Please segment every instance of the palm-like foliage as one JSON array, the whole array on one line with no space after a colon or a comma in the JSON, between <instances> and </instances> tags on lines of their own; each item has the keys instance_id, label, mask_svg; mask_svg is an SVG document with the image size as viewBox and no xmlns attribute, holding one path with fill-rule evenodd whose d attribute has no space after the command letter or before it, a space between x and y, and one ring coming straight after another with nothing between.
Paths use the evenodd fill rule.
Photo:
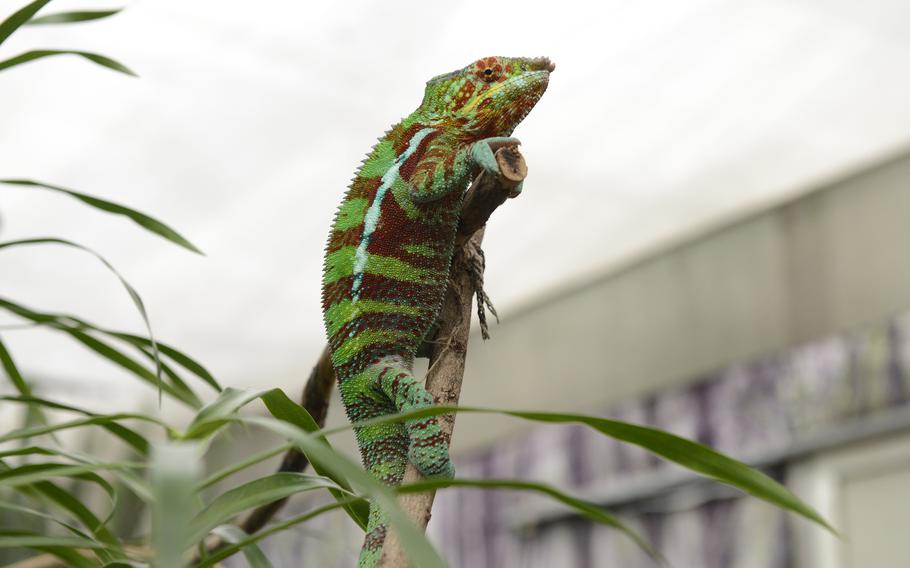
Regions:
<instances>
[{"instance_id":1,"label":"palm-like foliage","mask_svg":"<svg viewBox=\"0 0 910 568\"><path fill-rule=\"evenodd\" d=\"M432 480L393 489L378 483L355 462L333 450L326 436L308 413L279 390L245 391L222 387L203 365L178 349L155 340L142 299L134 287L99 253L62 237L38 237L0 243L0 251L14 247L45 245L74 247L94 255L119 279L146 325L147 335L141 336L103 328L75 316L38 310L0 297L0 309L19 320L66 335L97 355L191 409L196 416L184 430L144 413L94 413L59 401L37 397L29 380L0 337L0 364L16 394L0 397L3 408L25 407L24 426L0 435L0 550L48 552L75 567L181 566L209 535L217 535L228 544L213 555L204 554L194 565L203 568L240 551L254 568L272 565L255 543L262 539L333 510L342 509L360 526L365 526L366 500L375 500L389 511L391 523L416 566L444 566L443 560L397 505L396 494L456 486L531 491L553 498L586 518L621 529L648 551L648 544L600 506L574 498L551 486L520 480ZM602 434L644 448L668 460L738 488L827 527L823 519L784 488L760 472L694 442L655 429L583 415L440 407L408 416L450 412L496 412L535 422L582 424ZM235 423L277 434L288 442L207 475L203 468L207 449ZM256 535L247 535L232 522L244 511L297 493L328 492L335 502L271 526ZM127 216L142 228L196 253L199 249L161 221L127 207L49 183L17 179L0 179L7 190L46 190L64 194L105 213ZM307 454L315 474L279 472L203 498L219 481L270 458L295 445ZM69 12L35 17L50 0L36 0L0 22L0 44L23 26L81 22L110 17L118 10ZM124 458L113 460L65 449L54 434L89 429L102 430L122 443ZM31 51L0 60L0 71L45 57L71 54L124 74L132 71L107 56L76 50L50 49ZM136 546L116 530L113 521L128 502L141 504L131 515L151 515L151 532L141 541L152 546ZM250 416L239 411L260 399L270 416ZM87 489L104 496L102 501L89 507L81 499ZM199 385L212 392L197 393Z\"/></svg>"}]
</instances>

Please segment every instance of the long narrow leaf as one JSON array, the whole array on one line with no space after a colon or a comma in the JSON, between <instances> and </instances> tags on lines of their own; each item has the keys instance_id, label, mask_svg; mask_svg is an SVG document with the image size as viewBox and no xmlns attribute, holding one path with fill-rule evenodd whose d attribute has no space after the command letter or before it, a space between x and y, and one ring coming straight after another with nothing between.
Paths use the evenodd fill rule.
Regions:
<instances>
[{"instance_id":1,"label":"long narrow leaf","mask_svg":"<svg viewBox=\"0 0 910 568\"><path fill-rule=\"evenodd\" d=\"M0 548L30 548L56 546L74 548L83 548L90 549L103 548L103 545L92 540L73 537L59 537L47 536L21 531L5 531L0 531Z\"/></svg>"},{"instance_id":2,"label":"long narrow leaf","mask_svg":"<svg viewBox=\"0 0 910 568\"><path fill-rule=\"evenodd\" d=\"M390 526L396 531L406 555L414 566L425 568L443 568L445 563L423 533L417 529L398 503L394 492L347 457L330 449L317 439L317 435L306 433L300 429L285 422L273 418L253 417L245 417L242 422L261 426L288 438L298 445L312 462L319 461L332 478L341 477L348 479L357 490L367 495L374 504L380 507L387 513Z\"/></svg>"},{"instance_id":3,"label":"long narrow leaf","mask_svg":"<svg viewBox=\"0 0 910 568\"><path fill-rule=\"evenodd\" d=\"M176 399L194 408L199 408L202 404L198 397L183 384L176 388L170 384L160 381L157 375L135 360L111 345L87 333L80 325L57 318L52 315L38 313L24 308L5 300L0 299L0 307L8 310L20 316L40 324L48 326L63 332L85 346L118 366L125 369L152 386L161 390Z\"/></svg>"},{"instance_id":4,"label":"long narrow leaf","mask_svg":"<svg viewBox=\"0 0 910 568\"><path fill-rule=\"evenodd\" d=\"M115 559L125 558L125 552L117 539L106 526L106 522L98 518L89 508L84 505L80 499L51 481L43 481L33 484L33 488L47 499L79 520L86 529L91 532L94 538L105 545L106 549L102 555L104 560L109 561ZM116 501L112 501L111 511L109 517L113 514Z\"/></svg>"},{"instance_id":5,"label":"long narrow leaf","mask_svg":"<svg viewBox=\"0 0 910 568\"><path fill-rule=\"evenodd\" d=\"M235 412L251 401L262 398L272 416L308 432L317 432L320 428L306 410L289 399L285 393L279 389L273 389L266 391L246 391L230 388L223 390L221 396L200 411L184 435L188 439L208 436L217 429L236 420ZM339 490L329 488L330 493L339 501L346 498L345 493L353 491L347 479L321 464L318 460L310 462L316 472L330 478L339 486ZM368 506L362 502L344 506L347 513L362 528L366 528L368 513ZM316 440L330 450L334 451L325 437L317 433Z\"/></svg>"},{"instance_id":6,"label":"long narrow leaf","mask_svg":"<svg viewBox=\"0 0 910 568\"><path fill-rule=\"evenodd\" d=\"M251 568L273 568L268 559L259 547L252 543L245 546L241 549L250 567ZM237 543L246 539L250 536L240 528L233 525L221 525L210 531L227 543Z\"/></svg>"},{"instance_id":7,"label":"long narrow leaf","mask_svg":"<svg viewBox=\"0 0 910 568\"><path fill-rule=\"evenodd\" d=\"M113 331L93 324L71 315L40 312L25 307L7 299L0 298L0 307L20 317L39 325L48 326L66 332L71 329L84 330L90 330L122 341L142 351L151 347L148 338L131 334ZM195 360L171 346L158 342L159 352L195 375L220 392L222 388L208 370Z\"/></svg>"},{"instance_id":8,"label":"long narrow leaf","mask_svg":"<svg viewBox=\"0 0 910 568\"><path fill-rule=\"evenodd\" d=\"M63 55L74 55L85 59L103 67L128 75L136 77L137 74L124 65L108 57L95 53L76 50L46 50L32 50L2 61L0 61L0 71L6 70L15 66L27 63L44 58Z\"/></svg>"},{"instance_id":9,"label":"long narrow leaf","mask_svg":"<svg viewBox=\"0 0 910 568\"><path fill-rule=\"evenodd\" d=\"M35 517L41 519L46 522L55 524L65 529L77 537L88 539L92 537L70 523L64 521L57 516L40 511L36 509L3 501L0 501L0 509L11 511L20 514Z\"/></svg>"},{"instance_id":10,"label":"long narrow leaf","mask_svg":"<svg viewBox=\"0 0 910 568\"><path fill-rule=\"evenodd\" d=\"M28 26L53 24L75 23L91 21L109 17L121 12L122 8L117 9L94 11L76 11L57 13L31 19L24 23Z\"/></svg>"},{"instance_id":11,"label":"long narrow leaf","mask_svg":"<svg viewBox=\"0 0 910 568\"><path fill-rule=\"evenodd\" d=\"M24 397L31 397L31 388L18 369L10 353L0 338L0 363L10 381L18 392ZM43 424L47 424L47 420L42 410L38 405L31 403L27 403L27 424L38 423Z\"/></svg>"},{"instance_id":12,"label":"long narrow leaf","mask_svg":"<svg viewBox=\"0 0 910 568\"><path fill-rule=\"evenodd\" d=\"M318 434L319 426L309 413L302 406L295 403L280 389L274 389L262 395L262 400L273 417L291 424L307 432L315 433L317 441L324 444L327 448L331 448L329 441L323 436ZM365 530L367 525L368 517L368 504L361 502L345 504L345 510L355 523ZM330 475L330 471L317 461L311 463L314 470L321 475ZM345 491L350 492L351 488L347 480L342 477L333 477L334 481ZM339 502L347 500L343 492L331 490L333 497Z\"/></svg>"},{"instance_id":13,"label":"long narrow leaf","mask_svg":"<svg viewBox=\"0 0 910 568\"><path fill-rule=\"evenodd\" d=\"M648 544L646 540L599 505L570 496L547 484L520 480L476 479L426 479L421 481L400 486L397 490L399 494L417 493L444 488L455 487L481 489L515 490L539 493L552 498L566 505L580 515L596 522L618 529L632 539L635 543L652 557L666 565L665 560Z\"/></svg>"},{"instance_id":14,"label":"long narrow leaf","mask_svg":"<svg viewBox=\"0 0 910 568\"><path fill-rule=\"evenodd\" d=\"M545 494L571 507L581 514L593 520L621 530L652 557L659 559L659 555L641 537L603 509L595 505L567 495L550 486L538 483L515 480L510 481L496 480L444 480L429 480L400 488L400 492L418 492L436 488L452 486L481 488L520 489ZM318 441L323 441L328 449L328 443L318 432L316 423L303 408L295 404L279 389L274 389L261 397L270 411L276 418L289 422L316 436ZM332 468L323 468L318 460L312 464L317 471Z\"/></svg>"},{"instance_id":15,"label":"long narrow leaf","mask_svg":"<svg viewBox=\"0 0 910 568\"><path fill-rule=\"evenodd\" d=\"M160 387L162 391L194 408L198 408L202 403L195 394L183 392L166 383L160 382L155 374L126 354L110 345L84 332L73 329L64 329L71 337L110 361L133 374L156 388Z\"/></svg>"},{"instance_id":16,"label":"long narrow leaf","mask_svg":"<svg viewBox=\"0 0 910 568\"><path fill-rule=\"evenodd\" d=\"M217 563L235 554L239 551L260 541L274 534L278 533L323 514L343 507L346 503L336 502L309 511L273 525L252 535L221 548L195 565L194 568L211 568ZM354 502L353 498L348 501Z\"/></svg>"},{"instance_id":17,"label":"long narrow leaf","mask_svg":"<svg viewBox=\"0 0 910 568\"><path fill-rule=\"evenodd\" d=\"M167 443L155 448L153 455L152 476L155 501L152 511L152 542L156 555L153 565L157 568L177 568L185 565L184 552L189 544L188 533L193 513L195 499L194 488L201 469L201 459L196 445Z\"/></svg>"},{"instance_id":18,"label":"long narrow leaf","mask_svg":"<svg viewBox=\"0 0 910 568\"><path fill-rule=\"evenodd\" d=\"M0 364L3 368L11 382L16 389L23 397L31 397L31 388L20 373L4 343L0 339Z\"/></svg>"},{"instance_id":19,"label":"long narrow leaf","mask_svg":"<svg viewBox=\"0 0 910 568\"><path fill-rule=\"evenodd\" d=\"M27 179L0 179L0 183L26 187L47 189L69 195L88 205L106 212L126 216L144 228L176 244L201 255L202 251L174 230L163 223L143 213L119 204L63 187Z\"/></svg>"},{"instance_id":20,"label":"long narrow leaf","mask_svg":"<svg viewBox=\"0 0 910 568\"><path fill-rule=\"evenodd\" d=\"M261 397L266 391L249 391L231 388L226 388L216 399L199 410L183 436L184 439L203 439L227 424L235 421L235 413L248 403Z\"/></svg>"},{"instance_id":21,"label":"long narrow leaf","mask_svg":"<svg viewBox=\"0 0 910 568\"><path fill-rule=\"evenodd\" d=\"M32 484L54 478L72 478L91 482L103 489L112 499L116 499L114 487L96 472L100 471L118 469L123 467L119 464L98 463L86 464L76 464L47 462L45 463L27 464L16 467L11 467L0 473L0 487L14 487Z\"/></svg>"},{"instance_id":22,"label":"long narrow leaf","mask_svg":"<svg viewBox=\"0 0 910 568\"><path fill-rule=\"evenodd\" d=\"M42 8L52 0L35 0L12 14L0 24L0 44L2 44L9 36L30 19Z\"/></svg>"},{"instance_id":23,"label":"long narrow leaf","mask_svg":"<svg viewBox=\"0 0 910 568\"><path fill-rule=\"evenodd\" d=\"M294 447L293 444L287 443L246 457L239 461L233 462L229 465L206 477L197 487L197 491L202 491L237 473L271 458L284 453L288 450Z\"/></svg>"},{"instance_id":24,"label":"long narrow leaf","mask_svg":"<svg viewBox=\"0 0 910 568\"><path fill-rule=\"evenodd\" d=\"M145 305L141 297L137 291L107 259L93 249L66 239L54 237L40 237L4 242L0 242L0 250L20 246L55 244L73 248L89 253L101 262L111 273L115 275L130 297L144 323L153 354L153 358L156 368L157 379L160 388L162 365L160 354Z\"/></svg>"},{"instance_id":25,"label":"long narrow leaf","mask_svg":"<svg viewBox=\"0 0 910 568\"><path fill-rule=\"evenodd\" d=\"M13 430L0 436L0 443L15 440L26 439L54 432L93 425L103 426L117 423L124 420L139 420L155 424L167 428L166 424L148 415L133 413L120 413L107 415L95 415L71 421L53 424L29 427Z\"/></svg>"},{"instance_id":26,"label":"long narrow leaf","mask_svg":"<svg viewBox=\"0 0 910 568\"><path fill-rule=\"evenodd\" d=\"M98 425L119 438L142 455L147 455L149 444L145 437L135 431L128 428L117 422L110 421ZM40 398L26 397L0 396L0 401L14 402L77 413L89 417L98 417L98 414L72 406L59 403Z\"/></svg>"},{"instance_id":27,"label":"long narrow leaf","mask_svg":"<svg viewBox=\"0 0 910 568\"><path fill-rule=\"evenodd\" d=\"M288 472L279 472L241 485L218 496L195 516L189 527L189 543L199 542L215 527L228 521L243 511L299 493L331 488L340 490L337 484L325 477Z\"/></svg>"},{"instance_id":28,"label":"long narrow leaf","mask_svg":"<svg viewBox=\"0 0 910 568\"><path fill-rule=\"evenodd\" d=\"M356 425L389 423L411 418L433 416L450 413L478 413L506 415L537 422L563 424L579 424L584 425L612 438L641 447L679 465L737 488L779 507L792 511L836 533L835 529L818 513L783 486L758 470L701 444L658 429L587 415L438 405L427 409L387 416L362 422ZM326 434L351 428L352 424L343 427L321 431Z\"/></svg>"},{"instance_id":29,"label":"long narrow leaf","mask_svg":"<svg viewBox=\"0 0 910 568\"><path fill-rule=\"evenodd\" d=\"M214 388L218 393L224 389L205 367L185 354L163 343L158 343L159 351L168 357L176 363L192 373ZM90 328L133 345L144 352L147 352L149 345L148 339L143 337L120 332L116 332L93 326L88 326Z\"/></svg>"}]
</instances>

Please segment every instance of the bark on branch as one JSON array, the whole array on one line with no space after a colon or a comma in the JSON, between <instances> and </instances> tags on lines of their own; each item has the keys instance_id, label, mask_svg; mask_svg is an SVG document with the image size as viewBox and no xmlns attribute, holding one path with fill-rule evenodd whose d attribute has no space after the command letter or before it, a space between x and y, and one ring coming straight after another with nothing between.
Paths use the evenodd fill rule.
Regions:
<instances>
[{"instance_id":1,"label":"bark on branch","mask_svg":"<svg viewBox=\"0 0 910 568\"><path fill-rule=\"evenodd\" d=\"M429 369L426 380L426 388L438 404L449 405L457 404L460 396L470 331L472 299L475 293L472 267L478 266L474 260L479 254L485 225L493 211L509 197L514 197L516 190L527 174L527 168L522 156L514 146L498 149L496 156L501 171L498 176L482 174L475 180L465 197L456 250L450 273L450 283L439 318L439 329L432 347ZM425 530L430 518L436 491L402 495L398 503L421 530ZM386 539L378 568L405 568L408 563L395 532L391 530ZM407 465L403 484L419 481L423 477L411 463ZM447 435L451 436L455 422L455 415L440 416L440 425Z\"/></svg>"}]
</instances>

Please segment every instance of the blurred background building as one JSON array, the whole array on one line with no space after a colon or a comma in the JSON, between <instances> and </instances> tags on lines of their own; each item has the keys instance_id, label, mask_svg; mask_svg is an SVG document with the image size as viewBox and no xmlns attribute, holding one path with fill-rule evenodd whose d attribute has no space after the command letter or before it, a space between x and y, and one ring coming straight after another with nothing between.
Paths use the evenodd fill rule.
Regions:
<instances>
[{"instance_id":1,"label":"blurred background building","mask_svg":"<svg viewBox=\"0 0 910 568\"><path fill-rule=\"evenodd\" d=\"M207 251L205 259L182 253L50 193L0 189L0 236L3 240L55 233L104 252L143 294L158 336L200 357L227 386L280 386L296 397L323 343L318 303L322 249L332 214L354 168L375 137L418 104L424 80L485 55L548 55L558 64L550 89L517 133L531 170L522 196L497 211L486 234L487 286L503 317L489 342L472 339L462 403L481 406L589 412L668 429L765 468L829 518L845 537L840 540L751 498L700 480L634 449L603 441L581 428L534 426L511 419L472 415L459 417L454 442L460 476L523 477L552 483L618 512L681 568L898 568L910 565L910 547L903 535L910 522L910 154L910 5L904 0L813 0L560 3L347 3L343 11L330 3L135 1L118 17L85 26L28 29L3 45L10 50L73 45L114 55L142 75L138 81L64 60L35 63L0 77L0 176L42 179L135 206L171 223ZM655 565L622 536L527 495L454 490L439 494L429 531L454 567L650 567ZM76 313L104 325L142 331L129 299L110 275L75 251L47 249L46 256L10 250L0 255L0 295L48 310ZM3 338L44 394L102 409L154 407L156 396L61 338L36 330L4 330ZM344 517L336 516L264 543L275 566L349 566L361 539ZM264 442L238 434L216 457L233 460ZM59 1L57 9L100 8L108 2ZM329 422L340 424L344 415L335 403ZM302 498L288 512L313 505Z\"/></svg>"}]
</instances>

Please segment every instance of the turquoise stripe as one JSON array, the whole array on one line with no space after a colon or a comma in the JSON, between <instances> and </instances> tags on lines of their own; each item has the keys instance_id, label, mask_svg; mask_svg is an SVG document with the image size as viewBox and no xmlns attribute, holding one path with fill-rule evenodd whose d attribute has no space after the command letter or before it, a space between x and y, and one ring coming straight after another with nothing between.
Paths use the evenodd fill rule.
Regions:
<instances>
[{"instance_id":1,"label":"turquoise stripe","mask_svg":"<svg viewBox=\"0 0 910 568\"><path fill-rule=\"evenodd\" d=\"M371 237L377 226L380 218L382 200L398 175L401 165L414 154L420 143L435 129L427 127L420 130L412 137L406 150L399 156L395 160L389 169L382 176L381 183L371 204L365 215L363 233L358 247L355 254L355 260L353 268L352 302L357 302L360 296L360 292L369 255L367 251Z\"/></svg>"}]
</instances>

